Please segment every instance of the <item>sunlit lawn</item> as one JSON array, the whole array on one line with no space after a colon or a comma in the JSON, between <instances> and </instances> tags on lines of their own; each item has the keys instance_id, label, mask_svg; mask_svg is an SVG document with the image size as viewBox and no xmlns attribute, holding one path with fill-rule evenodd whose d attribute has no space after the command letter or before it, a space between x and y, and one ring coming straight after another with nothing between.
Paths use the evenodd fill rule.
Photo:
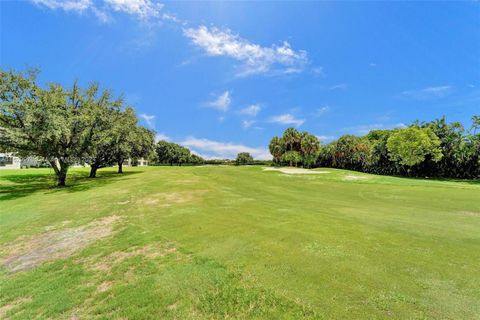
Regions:
<instances>
[{"instance_id":1,"label":"sunlit lawn","mask_svg":"<svg viewBox=\"0 0 480 320\"><path fill-rule=\"evenodd\" d=\"M225 319L278 318L372 319L377 318L418 319L480 319L480 182L440 181L384 177L333 169L319 169L328 173L304 175L285 174L256 167L203 166L199 167L167 167L127 168L124 175L117 175L113 168L100 170L98 179L86 179L87 169L72 169L69 188L55 189L50 169L8 170L0 171L0 316L14 319L49 318L72 319Z\"/></svg>"}]
</instances>

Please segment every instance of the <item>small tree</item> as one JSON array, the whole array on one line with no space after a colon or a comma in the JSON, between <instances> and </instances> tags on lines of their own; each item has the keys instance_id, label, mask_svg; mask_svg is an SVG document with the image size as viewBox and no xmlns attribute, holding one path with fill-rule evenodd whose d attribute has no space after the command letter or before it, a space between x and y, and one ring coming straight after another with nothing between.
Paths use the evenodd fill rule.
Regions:
<instances>
[{"instance_id":1,"label":"small tree","mask_svg":"<svg viewBox=\"0 0 480 320\"><path fill-rule=\"evenodd\" d=\"M252 164L254 160L250 153L246 152L240 152L242 153L238 153L236 160L236 165L247 165Z\"/></svg>"},{"instance_id":2,"label":"small tree","mask_svg":"<svg viewBox=\"0 0 480 320\"><path fill-rule=\"evenodd\" d=\"M430 128L421 128L414 126L403 129L398 129L388 138L387 145L389 155L391 159L409 167L416 165L424 161L427 156L431 156L432 160L436 162L442 159L442 152L440 146L440 141Z\"/></svg>"},{"instance_id":3,"label":"small tree","mask_svg":"<svg viewBox=\"0 0 480 320\"><path fill-rule=\"evenodd\" d=\"M298 163L302 161L302 158L300 154L296 151L286 151L282 156L282 161L290 164L289 165L289 166L293 166L293 165L297 166Z\"/></svg>"}]
</instances>

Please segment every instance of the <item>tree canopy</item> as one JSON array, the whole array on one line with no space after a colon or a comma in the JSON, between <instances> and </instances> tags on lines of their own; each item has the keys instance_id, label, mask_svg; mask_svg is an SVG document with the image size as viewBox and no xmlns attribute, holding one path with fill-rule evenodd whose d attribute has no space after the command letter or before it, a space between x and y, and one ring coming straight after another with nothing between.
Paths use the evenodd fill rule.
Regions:
<instances>
[{"instance_id":1,"label":"tree canopy","mask_svg":"<svg viewBox=\"0 0 480 320\"><path fill-rule=\"evenodd\" d=\"M170 142L164 140L160 140L156 145L155 149L157 158L157 162L160 164L176 165L193 164L200 164L205 161L199 156L191 153L189 149L178 144Z\"/></svg>"},{"instance_id":2,"label":"tree canopy","mask_svg":"<svg viewBox=\"0 0 480 320\"><path fill-rule=\"evenodd\" d=\"M91 176L95 176L96 169L103 166L110 165L120 158L145 156L152 149L154 133L136 125L137 119L132 109L125 108L122 99L113 99L109 90L100 90L98 84L94 83L83 89L76 83L67 89L60 85L52 83L43 88L37 84L38 71L17 72L0 70L0 146L4 149L24 155L39 157L49 162L57 177L57 185L65 186L68 169L71 165L87 163L92 166Z\"/></svg>"},{"instance_id":3,"label":"tree canopy","mask_svg":"<svg viewBox=\"0 0 480 320\"><path fill-rule=\"evenodd\" d=\"M254 160L250 153L246 152L241 152L237 154L236 161L235 160L236 165L247 165L252 164Z\"/></svg>"},{"instance_id":4,"label":"tree canopy","mask_svg":"<svg viewBox=\"0 0 480 320\"><path fill-rule=\"evenodd\" d=\"M305 167L310 167L315 164L320 150L320 143L317 137L307 132L300 132L294 128L287 128L281 137L274 136L271 140L269 146L270 153L271 153L275 164L287 164L290 166L301 164Z\"/></svg>"}]
</instances>

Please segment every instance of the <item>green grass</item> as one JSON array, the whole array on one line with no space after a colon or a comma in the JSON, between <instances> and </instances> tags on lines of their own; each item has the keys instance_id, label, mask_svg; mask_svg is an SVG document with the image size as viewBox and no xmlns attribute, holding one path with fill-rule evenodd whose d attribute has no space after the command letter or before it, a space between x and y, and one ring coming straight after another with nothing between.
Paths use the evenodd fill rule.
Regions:
<instances>
[{"instance_id":1,"label":"green grass","mask_svg":"<svg viewBox=\"0 0 480 320\"><path fill-rule=\"evenodd\" d=\"M287 175L254 167L168 167L128 168L125 175L116 175L113 169L100 170L98 179L85 179L86 169L76 169L71 172L70 188L54 189L50 169L0 171L0 259L13 255L15 247L29 239L34 242L43 235L64 230L80 230L106 216L116 215L120 218L111 225L113 233L90 243L69 256L52 259L30 270L11 272L4 264L0 272L0 316L16 319L44 318L65 319L309 319L480 319L480 183L476 181L441 181L387 177L330 169L320 169L329 173L314 175Z\"/></svg>"}]
</instances>

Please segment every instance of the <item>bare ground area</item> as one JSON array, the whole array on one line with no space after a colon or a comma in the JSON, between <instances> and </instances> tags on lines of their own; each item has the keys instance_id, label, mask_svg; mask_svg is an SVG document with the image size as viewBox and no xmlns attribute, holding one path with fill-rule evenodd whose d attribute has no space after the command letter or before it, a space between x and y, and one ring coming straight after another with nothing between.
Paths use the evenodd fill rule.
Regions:
<instances>
[{"instance_id":1,"label":"bare ground area","mask_svg":"<svg viewBox=\"0 0 480 320\"><path fill-rule=\"evenodd\" d=\"M364 180L368 180L368 177L364 176L348 175L346 175L343 179L343 180L348 181Z\"/></svg>"},{"instance_id":2,"label":"bare ground area","mask_svg":"<svg viewBox=\"0 0 480 320\"><path fill-rule=\"evenodd\" d=\"M145 205L154 205L160 207L168 207L173 205L191 202L195 200L201 196L206 191L200 190L195 191L175 192L165 192L153 194L139 200L139 202Z\"/></svg>"},{"instance_id":3,"label":"bare ground area","mask_svg":"<svg viewBox=\"0 0 480 320\"><path fill-rule=\"evenodd\" d=\"M323 174L330 173L327 171L319 171L301 168L293 168L287 167L279 168L271 167L267 167L262 169L265 171L276 171L281 172L285 174Z\"/></svg>"},{"instance_id":4,"label":"bare ground area","mask_svg":"<svg viewBox=\"0 0 480 320\"><path fill-rule=\"evenodd\" d=\"M0 265L10 272L17 272L31 269L45 262L70 256L95 241L110 236L113 232L113 224L120 219L117 215L114 215L93 221L85 225L79 227L48 231L44 233L27 237L21 237L8 244L4 245L0 253Z\"/></svg>"}]
</instances>

